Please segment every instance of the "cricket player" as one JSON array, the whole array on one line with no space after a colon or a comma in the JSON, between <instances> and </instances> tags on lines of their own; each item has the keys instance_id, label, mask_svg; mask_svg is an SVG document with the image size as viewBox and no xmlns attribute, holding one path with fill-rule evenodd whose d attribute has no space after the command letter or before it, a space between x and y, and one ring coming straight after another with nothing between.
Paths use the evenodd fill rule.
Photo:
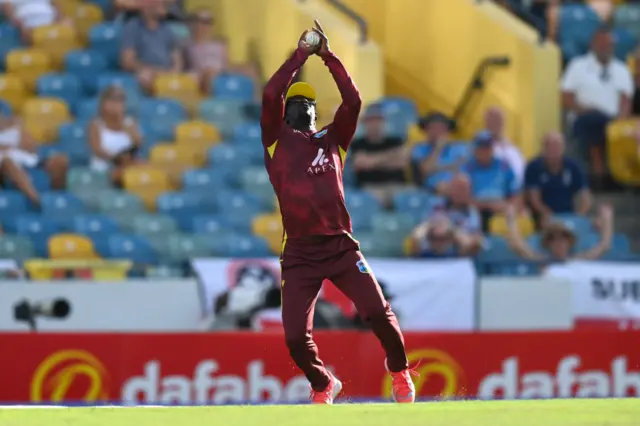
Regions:
<instances>
[{"instance_id":1,"label":"cricket player","mask_svg":"<svg viewBox=\"0 0 640 426\"><path fill-rule=\"evenodd\" d=\"M266 167L279 202L283 220L284 233L281 256L282 282L282 317L286 342L292 358L310 382L312 403L331 404L342 388L342 383L327 370L318 355L318 350L312 338L312 322L315 304L324 279L330 280L353 301L360 315L371 327L386 352L386 367L392 377L394 398L398 402L409 403L415 400L415 390L411 377L415 372L409 369L403 339L398 322L351 233L351 220L345 204L343 170L346 154L356 129L361 107L360 94L340 60L330 50L327 37L317 20L313 31L322 37L319 44L309 45L305 40L308 30L301 36L297 49L273 75L264 89L261 122ZM315 89L303 81L289 86L295 75L308 58L315 53L322 59L332 75L341 94L342 102L331 124L318 131L316 127Z\"/></svg>"}]
</instances>

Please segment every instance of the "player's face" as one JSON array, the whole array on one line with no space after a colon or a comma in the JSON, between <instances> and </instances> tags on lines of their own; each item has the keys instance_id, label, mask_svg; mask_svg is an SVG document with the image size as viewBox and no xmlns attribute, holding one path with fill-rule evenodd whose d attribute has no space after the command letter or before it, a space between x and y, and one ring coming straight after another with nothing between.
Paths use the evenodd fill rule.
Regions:
<instances>
[{"instance_id":1,"label":"player's face","mask_svg":"<svg viewBox=\"0 0 640 426\"><path fill-rule=\"evenodd\" d=\"M295 97L287 100L285 115L285 122L291 127L297 130L306 131L310 130L315 127L316 115L315 101L302 97Z\"/></svg>"}]
</instances>

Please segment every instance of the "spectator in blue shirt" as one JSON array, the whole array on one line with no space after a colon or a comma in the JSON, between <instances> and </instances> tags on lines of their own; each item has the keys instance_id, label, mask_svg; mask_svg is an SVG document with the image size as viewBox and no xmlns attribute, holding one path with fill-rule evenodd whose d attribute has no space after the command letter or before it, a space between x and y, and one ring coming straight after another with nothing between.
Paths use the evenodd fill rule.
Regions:
<instances>
[{"instance_id":1,"label":"spectator in blue shirt","mask_svg":"<svg viewBox=\"0 0 640 426\"><path fill-rule=\"evenodd\" d=\"M525 173L525 192L527 204L532 211L536 223L539 229L553 214L562 213L572 213L582 215L587 214L591 206L591 197L585 173L578 163L565 155L565 143L563 135L557 132L551 132L546 135L543 142L543 150L541 155L533 159L527 166Z\"/></svg>"},{"instance_id":2,"label":"spectator in blue shirt","mask_svg":"<svg viewBox=\"0 0 640 426\"><path fill-rule=\"evenodd\" d=\"M458 170L465 160L466 151L457 149L459 144L452 144L450 135L453 125L452 120L442 113L433 112L420 120L419 124L428 137L425 142L416 145L413 149L411 156L414 180L418 186L424 187L432 190L436 190L440 182L450 180L454 172Z\"/></svg>"},{"instance_id":3,"label":"spectator in blue shirt","mask_svg":"<svg viewBox=\"0 0 640 426\"><path fill-rule=\"evenodd\" d=\"M469 177L472 187L472 197L475 205L481 213L483 231L487 232L490 219L494 213L503 213L510 203L517 202L520 189L514 171L503 161L494 157L493 148L493 139L490 133L484 131L477 134L475 138L472 158L463 166L463 170Z\"/></svg>"}]
</instances>

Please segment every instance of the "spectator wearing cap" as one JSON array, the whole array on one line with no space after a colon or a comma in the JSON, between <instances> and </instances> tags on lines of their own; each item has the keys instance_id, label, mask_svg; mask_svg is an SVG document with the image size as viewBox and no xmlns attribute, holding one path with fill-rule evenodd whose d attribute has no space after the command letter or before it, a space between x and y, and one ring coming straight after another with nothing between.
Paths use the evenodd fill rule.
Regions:
<instances>
[{"instance_id":1,"label":"spectator wearing cap","mask_svg":"<svg viewBox=\"0 0 640 426\"><path fill-rule=\"evenodd\" d=\"M363 121L364 127L364 136L353 141L350 148L358 186L373 193L385 205L390 205L394 193L406 186L405 170L409 162L404 142L401 138L385 135L385 117L381 105L373 104L368 107L365 113Z\"/></svg>"},{"instance_id":2,"label":"spectator wearing cap","mask_svg":"<svg viewBox=\"0 0 640 426\"><path fill-rule=\"evenodd\" d=\"M599 187L609 182L606 178L605 151L607 126L611 119L629 117L634 87L631 74L626 64L615 58L612 34L608 28L602 28L593 36L590 52L583 56L573 59L568 66L561 83L563 106L574 115L573 136L583 146L588 147L591 169Z\"/></svg>"},{"instance_id":3,"label":"spectator wearing cap","mask_svg":"<svg viewBox=\"0 0 640 426\"><path fill-rule=\"evenodd\" d=\"M477 134L473 142L473 155L461 169L469 176L471 182L473 203L481 213L483 231L487 232L490 218L496 213L503 213L509 204L518 202L520 189L515 174L507 163L495 157L493 151L493 138L490 133L485 131Z\"/></svg>"},{"instance_id":4,"label":"spectator wearing cap","mask_svg":"<svg viewBox=\"0 0 640 426\"><path fill-rule=\"evenodd\" d=\"M522 184L526 165L525 159L520 149L505 137L505 115L503 110L498 107L491 107L486 110L484 118L486 130L490 133L493 139L493 144L494 148L493 152L495 157L507 163L513 171L519 184Z\"/></svg>"},{"instance_id":5,"label":"spectator wearing cap","mask_svg":"<svg viewBox=\"0 0 640 426\"><path fill-rule=\"evenodd\" d=\"M539 229L553 214L562 213L573 213L581 215L586 215L591 207L592 198L589 189L586 175L578 163L565 155L565 141L563 135L558 132L551 132L544 136L542 154L530 161L526 168L524 185L526 203L533 213L533 217Z\"/></svg>"},{"instance_id":6,"label":"spectator wearing cap","mask_svg":"<svg viewBox=\"0 0 640 426\"><path fill-rule=\"evenodd\" d=\"M451 131L453 127L453 122L445 114L438 112L433 112L420 119L418 124L425 133L427 137L425 142L415 145L411 154L411 158L414 180L417 185L436 191L439 189L439 183L450 179L453 172L457 171L466 160L465 158L455 158L451 149Z\"/></svg>"},{"instance_id":7,"label":"spectator wearing cap","mask_svg":"<svg viewBox=\"0 0 640 426\"><path fill-rule=\"evenodd\" d=\"M141 85L150 94L153 89L153 84L158 74L165 72L182 72L184 63L179 41L166 18L167 11L163 3L149 2L140 6L140 16L129 19L124 26L122 37L121 61L124 69L136 74Z\"/></svg>"}]
</instances>

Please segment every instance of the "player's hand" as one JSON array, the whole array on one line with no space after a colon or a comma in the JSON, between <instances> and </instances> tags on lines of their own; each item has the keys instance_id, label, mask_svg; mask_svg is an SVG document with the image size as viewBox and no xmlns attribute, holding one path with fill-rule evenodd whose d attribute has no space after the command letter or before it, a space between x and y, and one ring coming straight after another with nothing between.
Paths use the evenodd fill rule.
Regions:
<instances>
[{"instance_id":1,"label":"player's hand","mask_svg":"<svg viewBox=\"0 0 640 426\"><path fill-rule=\"evenodd\" d=\"M314 26L313 30L320 36L321 42L318 50L316 53L320 55L326 54L331 52L329 44L328 38L319 21L316 18L314 21Z\"/></svg>"},{"instance_id":2,"label":"player's hand","mask_svg":"<svg viewBox=\"0 0 640 426\"><path fill-rule=\"evenodd\" d=\"M308 34L310 30L305 30L300 37L298 44L298 48L303 50L309 55L316 53L320 47L321 46L312 46L307 43L305 39L306 35Z\"/></svg>"}]
</instances>

